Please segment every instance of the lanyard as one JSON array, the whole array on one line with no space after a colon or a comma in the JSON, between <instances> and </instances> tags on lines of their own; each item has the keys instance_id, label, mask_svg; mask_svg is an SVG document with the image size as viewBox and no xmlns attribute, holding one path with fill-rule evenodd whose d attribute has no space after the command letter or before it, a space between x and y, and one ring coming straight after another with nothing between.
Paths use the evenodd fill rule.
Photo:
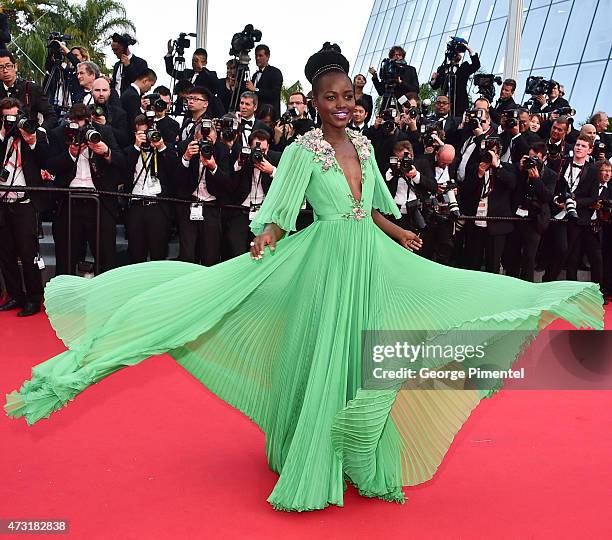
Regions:
<instances>
[{"instance_id":1,"label":"lanyard","mask_svg":"<svg viewBox=\"0 0 612 540\"><path fill-rule=\"evenodd\" d=\"M582 172L582 168L576 177L576 181L575 182L573 174L574 170L573 162L572 162L569 167L569 183L570 191L574 192L573 191L576 184L579 183Z\"/></svg>"},{"instance_id":2,"label":"lanyard","mask_svg":"<svg viewBox=\"0 0 612 540\"><path fill-rule=\"evenodd\" d=\"M136 186L144 170L145 174L143 180L143 190L146 183L147 176L149 175L149 165L151 161L151 158L153 158L154 167L154 171L152 176L156 176L157 168L157 156L155 151L147 157L145 152L141 150L140 152L140 156L143 166L137 176L134 182L134 186Z\"/></svg>"},{"instance_id":3,"label":"lanyard","mask_svg":"<svg viewBox=\"0 0 612 540\"><path fill-rule=\"evenodd\" d=\"M483 179L483 186L481 192L481 199L488 197L491 191L490 187L492 179L491 178L491 171L485 171L485 173ZM487 172L488 174L488 179L487 176Z\"/></svg>"},{"instance_id":4,"label":"lanyard","mask_svg":"<svg viewBox=\"0 0 612 540\"><path fill-rule=\"evenodd\" d=\"M252 182L251 183L251 191L249 195L249 203L250 205L254 204L258 204L257 201L257 194L261 180L262 171L258 171L261 173L258 176L258 177L257 181L255 185L255 189L254 194L253 193ZM253 195L254 195L255 199L255 201L253 201ZM255 170L254 168L253 173L253 175Z\"/></svg>"}]
</instances>

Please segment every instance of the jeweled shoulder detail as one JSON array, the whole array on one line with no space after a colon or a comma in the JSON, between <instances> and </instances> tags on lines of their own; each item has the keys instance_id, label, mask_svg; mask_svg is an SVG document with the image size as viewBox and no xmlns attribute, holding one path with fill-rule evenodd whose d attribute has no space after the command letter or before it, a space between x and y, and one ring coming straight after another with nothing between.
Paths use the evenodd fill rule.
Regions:
<instances>
[{"instance_id":1,"label":"jeweled shoulder detail","mask_svg":"<svg viewBox=\"0 0 612 540\"><path fill-rule=\"evenodd\" d=\"M320 128L316 128L303 135L297 136L295 142L315 154L315 161L320 162L324 171L333 168L339 172L343 172L335 157L335 151L332 145L323 137L323 132ZM364 162L368 160L370 156L370 150L369 141L366 137L347 128L347 133L355 147L359 157L360 161Z\"/></svg>"},{"instance_id":2,"label":"jeweled shoulder detail","mask_svg":"<svg viewBox=\"0 0 612 540\"><path fill-rule=\"evenodd\" d=\"M370 140L364 135L355 131L356 130L347 129L347 132L355 147L359 156L360 160L364 162L370 158L371 152L370 150L371 148Z\"/></svg>"}]
</instances>

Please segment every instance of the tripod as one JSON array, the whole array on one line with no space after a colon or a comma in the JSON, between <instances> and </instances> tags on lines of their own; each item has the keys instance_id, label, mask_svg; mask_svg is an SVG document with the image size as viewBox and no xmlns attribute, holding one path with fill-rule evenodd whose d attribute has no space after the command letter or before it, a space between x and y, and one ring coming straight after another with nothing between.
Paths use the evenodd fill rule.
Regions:
<instances>
[{"instance_id":1,"label":"tripod","mask_svg":"<svg viewBox=\"0 0 612 540\"><path fill-rule=\"evenodd\" d=\"M60 62L54 61L51 71L46 73L43 85L43 93L47 95L55 110L59 117L65 116L70 108L70 94L66 80L64 70Z\"/></svg>"},{"instance_id":2,"label":"tripod","mask_svg":"<svg viewBox=\"0 0 612 540\"><path fill-rule=\"evenodd\" d=\"M447 95L449 99L451 109L450 110L450 115L455 117L456 105L456 75L453 69L454 64L447 54L444 61L443 68L444 79L443 94Z\"/></svg>"},{"instance_id":3,"label":"tripod","mask_svg":"<svg viewBox=\"0 0 612 540\"><path fill-rule=\"evenodd\" d=\"M185 62L184 51L176 51L176 55L173 59L173 66L172 70L173 76L171 77L170 88L169 88L171 96L174 95L175 83L176 79L174 74L184 71L186 66ZM173 104L173 108L172 115L179 116L184 114L185 104L182 98L178 94Z\"/></svg>"},{"instance_id":4,"label":"tripod","mask_svg":"<svg viewBox=\"0 0 612 540\"><path fill-rule=\"evenodd\" d=\"M239 52L238 61L238 65L236 69L236 82L232 94L229 106L229 112L236 112L239 108L240 100L240 96L246 88L246 82L250 80L250 76L249 63L251 59L249 55L250 50L243 50Z\"/></svg>"},{"instance_id":5,"label":"tripod","mask_svg":"<svg viewBox=\"0 0 612 540\"><path fill-rule=\"evenodd\" d=\"M380 111L383 111L390 108L394 108L398 109L397 98L396 100L395 93L396 83L385 83L385 89L381 100Z\"/></svg>"}]
</instances>

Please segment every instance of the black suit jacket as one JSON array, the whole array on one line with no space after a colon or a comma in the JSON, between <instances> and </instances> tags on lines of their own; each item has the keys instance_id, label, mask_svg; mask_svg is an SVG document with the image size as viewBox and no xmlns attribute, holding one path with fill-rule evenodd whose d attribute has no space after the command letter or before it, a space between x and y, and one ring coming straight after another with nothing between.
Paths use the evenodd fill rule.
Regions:
<instances>
[{"instance_id":1,"label":"black suit jacket","mask_svg":"<svg viewBox=\"0 0 612 540\"><path fill-rule=\"evenodd\" d=\"M419 93L419 84L417 71L412 65L405 65L403 68L401 78L402 82L395 86L394 93L395 97L398 98L409 92ZM373 75L372 81L380 97L384 95L385 87L384 82L379 79L377 75Z\"/></svg>"},{"instance_id":2,"label":"black suit jacket","mask_svg":"<svg viewBox=\"0 0 612 540\"><path fill-rule=\"evenodd\" d=\"M43 118L42 127L48 131L57 125L57 117L55 111L49 102L41 87L36 83L19 78L17 78L13 86L8 91L4 89L4 84L0 83L0 99L7 97L12 97L17 99L22 103L25 113L32 119L38 122L38 114L40 113Z\"/></svg>"},{"instance_id":3,"label":"black suit jacket","mask_svg":"<svg viewBox=\"0 0 612 540\"><path fill-rule=\"evenodd\" d=\"M456 75L456 82L455 107L454 109L451 101L451 115L460 116L468 109L469 105L467 90L467 85L469 77L480 69L480 62L477 52L470 57L472 63L464 62L457 68ZM432 89L441 88L444 95L449 95L449 84L445 72L445 66L442 65L437 68L437 75L435 79L431 84Z\"/></svg>"},{"instance_id":4,"label":"black suit jacket","mask_svg":"<svg viewBox=\"0 0 612 540\"><path fill-rule=\"evenodd\" d=\"M120 89L116 87L116 76L121 62L119 61L114 64L113 69L112 78L110 86L120 95L135 81L138 75L148 67L146 60L140 58L135 55L132 55L129 66L124 66L122 72L121 85Z\"/></svg>"},{"instance_id":5,"label":"black suit jacket","mask_svg":"<svg viewBox=\"0 0 612 540\"><path fill-rule=\"evenodd\" d=\"M35 147L33 150L21 139L19 148L20 150L21 164L27 186L38 187L43 186L43 180L41 174L41 170L46 168L46 164L50 154L50 149L46 133L39 128L36 133L37 139ZM39 212L43 211L47 208L50 199L49 194L41 191L26 192L26 197L30 199ZM3 164L6 161L8 136L4 140L0 141L0 158ZM0 201L8 192L2 191L0 194ZM6 185L10 185L10 177Z\"/></svg>"},{"instance_id":6,"label":"black suit jacket","mask_svg":"<svg viewBox=\"0 0 612 540\"><path fill-rule=\"evenodd\" d=\"M206 68L204 68L197 76L193 82L194 86L202 86L208 89L212 93L216 95L220 89L220 82L218 78L217 73ZM191 68L186 68L182 70L178 70L174 68L172 57L164 56L166 71L172 78L179 80L186 80L191 81L195 73L195 71Z\"/></svg>"},{"instance_id":7,"label":"black suit jacket","mask_svg":"<svg viewBox=\"0 0 612 540\"><path fill-rule=\"evenodd\" d=\"M570 107L569 103L566 99L562 97L558 97L553 103L548 103L542 108L539 102L535 101L531 111L536 112L549 113L561 108Z\"/></svg>"},{"instance_id":8,"label":"black suit jacket","mask_svg":"<svg viewBox=\"0 0 612 540\"><path fill-rule=\"evenodd\" d=\"M500 124L501 118L503 112L509 110L516 109L518 106L512 96L508 99L503 101L499 98L495 107L489 109L491 119L497 124Z\"/></svg>"},{"instance_id":9,"label":"black suit jacket","mask_svg":"<svg viewBox=\"0 0 612 540\"><path fill-rule=\"evenodd\" d=\"M97 190L112 191L117 191L118 186L123 180L125 172L125 156L116 141L112 130L109 126L101 125L96 125L96 129L101 133L102 141L107 144L111 151L111 158L110 163L101 156L91 152L89 159L92 175L92 182ZM58 187L67 188L76 175L77 163L69 153L68 146L65 139L65 126L59 126L50 132L50 143L51 147L50 156L46 163L49 171L55 174L54 185ZM116 197L102 197L101 201L112 214L116 214L117 202Z\"/></svg>"},{"instance_id":10,"label":"black suit jacket","mask_svg":"<svg viewBox=\"0 0 612 540\"><path fill-rule=\"evenodd\" d=\"M128 129L133 131L134 125L134 120L138 115L142 114L141 107L141 95L133 86L129 86L121 95L121 106L126 113L127 117Z\"/></svg>"},{"instance_id":11,"label":"black suit jacket","mask_svg":"<svg viewBox=\"0 0 612 540\"><path fill-rule=\"evenodd\" d=\"M598 188L599 184L597 172L594 165L590 163L585 163L580 174L578 184L573 193L576 203L576 208L578 215L578 225L589 225L590 223L593 210L589 207L598 200ZM565 160L561 167L556 186L555 195L571 190L564 176L568 168L571 164L572 160ZM555 205L551 205L553 216L561 210Z\"/></svg>"},{"instance_id":12,"label":"black suit jacket","mask_svg":"<svg viewBox=\"0 0 612 540\"><path fill-rule=\"evenodd\" d=\"M126 113L120 106L116 106L108 103L105 106L107 114L105 115L106 123L112 130L118 145L121 147L127 146L133 138L133 128L128 126L128 121ZM92 117L92 120L95 124L95 117Z\"/></svg>"},{"instance_id":13,"label":"black suit jacket","mask_svg":"<svg viewBox=\"0 0 612 540\"><path fill-rule=\"evenodd\" d=\"M530 136L527 132L521 134L513 140L512 136L506 130L500 135L501 143L502 143L501 156L504 156L510 144L512 145L510 153L513 165L519 163L522 156L529 154Z\"/></svg>"},{"instance_id":14,"label":"black suit jacket","mask_svg":"<svg viewBox=\"0 0 612 540\"><path fill-rule=\"evenodd\" d=\"M254 167L249 163L244 166L238 171L232 170L228 184L228 192L231 203L239 205L248 197L252 187L252 182ZM271 176L262 172L260 176L261 187L266 195L273 180ZM276 167L280 160L281 153L273 151L269 151L266 160Z\"/></svg>"},{"instance_id":15,"label":"black suit jacket","mask_svg":"<svg viewBox=\"0 0 612 540\"><path fill-rule=\"evenodd\" d=\"M418 199L422 199L435 192L437 187L430 161L426 158L416 158L414 161L415 167L420 174L420 179L418 184L413 184L414 191ZM398 170L398 172L394 174L390 180L387 180L386 173L384 177L392 197L395 197L396 193L397 193L398 183L401 176Z\"/></svg>"},{"instance_id":16,"label":"black suit jacket","mask_svg":"<svg viewBox=\"0 0 612 540\"><path fill-rule=\"evenodd\" d=\"M538 233L543 234L547 228L551 217L551 204L555 189L557 180L557 173L545 165L540 172L540 178L535 180L529 180L527 171L520 171L516 164L515 172L517 179L517 183L516 188L513 194L512 211L516 216L516 210L521 207L529 212L528 217L535 218L534 224Z\"/></svg>"},{"instance_id":17,"label":"black suit jacket","mask_svg":"<svg viewBox=\"0 0 612 540\"><path fill-rule=\"evenodd\" d=\"M182 165L180 164L176 153L172 147L166 147L166 149L157 153L157 168L156 175L160 182L162 190L158 196L163 197L173 196L175 192L175 176L177 168ZM126 160L126 178L124 184L124 192L131 192L134 187L134 175L138 161L141 159L141 154L134 145L130 145L124 148L124 152ZM150 166L149 170L153 173L153 159L151 156L148 162ZM139 182L143 180L144 173L142 173Z\"/></svg>"},{"instance_id":18,"label":"black suit jacket","mask_svg":"<svg viewBox=\"0 0 612 540\"><path fill-rule=\"evenodd\" d=\"M491 169L490 175L491 191L488 197L488 216L503 217L512 217L512 195L516 185L516 170L513 165L503 164L499 169ZM460 206L462 214L466 215L475 216L481 196L485 177L479 178L477 173L479 160L469 160L464 181L459 184ZM508 221L488 221L486 229L490 235L509 234L513 229L513 223ZM471 226L475 226L472 221Z\"/></svg>"},{"instance_id":19,"label":"black suit jacket","mask_svg":"<svg viewBox=\"0 0 612 540\"><path fill-rule=\"evenodd\" d=\"M276 111L280 114L280 97L283 80L282 72L274 66L268 65L263 71L259 80L256 86L258 90L258 108L263 104L269 104L275 107ZM252 82L254 82L257 72L255 72L252 77Z\"/></svg>"},{"instance_id":20,"label":"black suit jacket","mask_svg":"<svg viewBox=\"0 0 612 540\"><path fill-rule=\"evenodd\" d=\"M157 120L156 123L157 129L161 132L163 140L168 147L169 148L174 150L175 149L180 132L180 126L177 121L167 115L162 118Z\"/></svg>"}]
</instances>

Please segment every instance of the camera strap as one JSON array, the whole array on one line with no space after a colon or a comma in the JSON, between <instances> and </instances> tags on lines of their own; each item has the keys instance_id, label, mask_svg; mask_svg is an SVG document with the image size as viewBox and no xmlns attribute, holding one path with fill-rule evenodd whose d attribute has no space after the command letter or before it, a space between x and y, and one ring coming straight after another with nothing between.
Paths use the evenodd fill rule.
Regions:
<instances>
[{"instance_id":1,"label":"camera strap","mask_svg":"<svg viewBox=\"0 0 612 540\"><path fill-rule=\"evenodd\" d=\"M152 158L154 159L154 169L156 172L156 154L154 150L151 154L147 156L147 153L140 149L140 158L142 163L142 167L134 180L134 187L138 184L142 174L144 171L143 186L143 190L146 183L147 178L149 174L150 163Z\"/></svg>"},{"instance_id":2,"label":"camera strap","mask_svg":"<svg viewBox=\"0 0 612 540\"><path fill-rule=\"evenodd\" d=\"M19 138L13 137L10 149L7 154L4 161L3 168L10 166L13 168L10 183L8 187L12 187L15 181L17 170L22 167L21 154L19 144ZM5 191L0 194L0 200L8 199L9 191ZM11 157L14 152L15 154L15 161L11 163Z\"/></svg>"}]
</instances>

